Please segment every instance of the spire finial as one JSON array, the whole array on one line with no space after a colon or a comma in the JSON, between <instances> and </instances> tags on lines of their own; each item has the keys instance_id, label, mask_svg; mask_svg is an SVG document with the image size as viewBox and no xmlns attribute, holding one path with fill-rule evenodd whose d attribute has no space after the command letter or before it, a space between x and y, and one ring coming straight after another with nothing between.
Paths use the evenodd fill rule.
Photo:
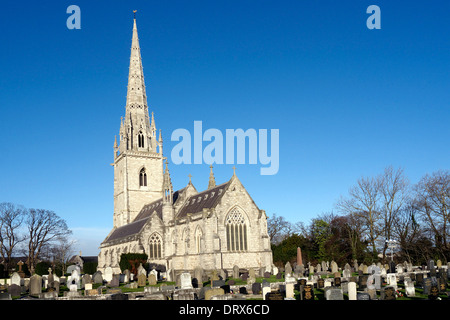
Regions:
<instances>
[{"instance_id":1,"label":"spire finial","mask_svg":"<svg viewBox=\"0 0 450 320\"><path fill-rule=\"evenodd\" d=\"M234 165L232 169L233 169L233 176L237 175L236 174L236 168Z\"/></svg>"},{"instance_id":2,"label":"spire finial","mask_svg":"<svg viewBox=\"0 0 450 320\"><path fill-rule=\"evenodd\" d=\"M136 14L137 10L133 10L134 18L135 20L136 18Z\"/></svg>"},{"instance_id":3,"label":"spire finial","mask_svg":"<svg viewBox=\"0 0 450 320\"><path fill-rule=\"evenodd\" d=\"M191 180L192 176L191 174L188 175L189 179L189 184L191 184Z\"/></svg>"},{"instance_id":4,"label":"spire finial","mask_svg":"<svg viewBox=\"0 0 450 320\"><path fill-rule=\"evenodd\" d=\"M210 168L210 174L208 186L208 189L214 188L216 185L214 176L213 171L213 167L211 163Z\"/></svg>"}]
</instances>

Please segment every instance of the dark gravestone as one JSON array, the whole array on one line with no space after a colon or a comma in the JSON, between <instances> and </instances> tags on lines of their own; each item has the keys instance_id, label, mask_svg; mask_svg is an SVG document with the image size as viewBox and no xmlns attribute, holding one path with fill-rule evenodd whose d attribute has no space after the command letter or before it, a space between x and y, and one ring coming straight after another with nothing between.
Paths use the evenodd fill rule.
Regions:
<instances>
[{"instance_id":1,"label":"dark gravestone","mask_svg":"<svg viewBox=\"0 0 450 320\"><path fill-rule=\"evenodd\" d=\"M212 280L211 286L214 287L220 287L224 285L225 285L225 280Z\"/></svg>"},{"instance_id":2,"label":"dark gravestone","mask_svg":"<svg viewBox=\"0 0 450 320\"><path fill-rule=\"evenodd\" d=\"M395 291L394 287L388 286L383 288L382 287L380 294L380 300L396 300Z\"/></svg>"},{"instance_id":3,"label":"dark gravestone","mask_svg":"<svg viewBox=\"0 0 450 320\"><path fill-rule=\"evenodd\" d=\"M270 278L271 274L268 272L264 272L264 278Z\"/></svg>"},{"instance_id":4,"label":"dark gravestone","mask_svg":"<svg viewBox=\"0 0 450 320\"><path fill-rule=\"evenodd\" d=\"M8 287L8 293L13 297L22 295L21 294L21 287L15 284L13 284Z\"/></svg>"},{"instance_id":5,"label":"dark gravestone","mask_svg":"<svg viewBox=\"0 0 450 320\"><path fill-rule=\"evenodd\" d=\"M369 293L365 292L360 292L358 293L357 294L357 300L370 300L370 296Z\"/></svg>"},{"instance_id":6,"label":"dark gravestone","mask_svg":"<svg viewBox=\"0 0 450 320\"><path fill-rule=\"evenodd\" d=\"M252 286L252 292L255 296L255 294L259 294L261 290L261 283L253 283Z\"/></svg>"},{"instance_id":7,"label":"dark gravestone","mask_svg":"<svg viewBox=\"0 0 450 320\"><path fill-rule=\"evenodd\" d=\"M302 296L303 300L310 301L314 300L314 290L312 285L306 285L303 287Z\"/></svg>"},{"instance_id":8,"label":"dark gravestone","mask_svg":"<svg viewBox=\"0 0 450 320\"><path fill-rule=\"evenodd\" d=\"M192 284L193 288L198 288L198 279L197 278L193 278L192 280Z\"/></svg>"},{"instance_id":9,"label":"dark gravestone","mask_svg":"<svg viewBox=\"0 0 450 320\"><path fill-rule=\"evenodd\" d=\"M325 280L323 278L319 278L317 281L317 288L320 289L324 288Z\"/></svg>"},{"instance_id":10,"label":"dark gravestone","mask_svg":"<svg viewBox=\"0 0 450 320\"><path fill-rule=\"evenodd\" d=\"M436 300L439 296L439 287L436 285L431 285L429 295L428 293L428 298L431 300Z\"/></svg>"},{"instance_id":11,"label":"dark gravestone","mask_svg":"<svg viewBox=\"0 0 450 320\"><path fill-rule=\"evenodd\" d=\"M230 293L230 285L222 285L224 286L219 287L223 289L225 294Z\"/></svg>"},{"instance_id":12,"label":"dark gravestone","mask_svg":"<svg viewBox=\"0 0 450 320\"><path fill-rule=\"evenodd\" d=\"M276 279L281 279L282 277L282 275L279 271L276 276Z\"/></svg>"},{"instance_id":13,"label":"dark gravestone","mask_svg":"<svg viewBox=\"0 0 450 320\"><path fill-rule=\"evenodd\" d=\"M396 266L395 262L391 261L390 263L389 261L389 268L388 272L389 271L388 273L396 273Z\"/></svg>"},{"instance_id":14,"label":"dark gravestone","mask_svg":"<svg viewBox=\"0 0 450 320\"><path fill-rule=\"evenodd\" d=\"M430 278L427 278L423 279L423 293L424 295L428 295L430 294L430 290L432 285L432 279Z\"/></svg>"},{"instance_id":15,"label":"dark gravestone","mask_svg":"<svg viewBox=\"0 0 450 320\"><path fill-rule=\"evenodd\" d=\"M444 293L446 292L447 288L447 283L446 279L440 278L438 280L439 292Z\"/></svg>"},{"instance_id":16,"label":"dark gravestone","mask_svg":"<svg viewBox=\"0 0 450 320\"><path fill-rule=\"evenodd\" d=\"M245 281L248 279L249 275L249 274L250 273L246 272L241 275L241 279Z\"/></svg>"},{"instance_id":17,"label":"dark gravestone","mask_svg":"<svg viewBox=\"0 0 450 320\"><path fill-rule=\"evenodd\" d=\"M367 285L368 275L363 275L359 276L359 281L358 285L360 290L366 289Z\"/></svg>"},{"instance_id":18,"label":"dark gravestone","mask_svg":"<svg viewBox=\"0 0 450 320\"><path fill-rule=\"evenodd\" d=\"M419 273L417 274L416 275L416 284L417 286L422 288L423 287L423 283L424 277L423 273Z\"/></svg>"},{"instance_id":19,"label":"dark gravestone","mask_svg":"<svg viewBox=\"0 0 450 320\"><path fill-rule=\"evenodd\" d=\"M230 286L233 285L235 285L235 281L233 280L229 280L228 283Z\"/></svg>"},{"instance_id":20,"label":"dark gravestone","mask_svg":"<svg viewBox=\"0 0 450 320\"><path fill-rule=\"evenodd\" d=\"M239 289L239 293L242 294L248 294L247 291L246 287L240 287Z\"/></svg>"},{"instance_id":21,"label":"dark gravestone","mask_svg":"<svg viewBox=\"0 0 450 320\"><path fill-rule=\"evenodd\" d=\"M307 279L300 279L299 281L298 279L298 284L301 285L305 286L307 281L305 280Z\"/></svg>"},{"instance_id":22,"label":"dark gravestone","mask_svg":"<svg viewBox=\"0 0 450 320\"><path fill-rule=\"evenodd\" d=\"M284 300L284 299L283 295L279 292L269 292L270 293L267 293L265 298L267 299L265 300Z\"/></svg>"},{"instance_id":23,"label":"dark gravestone","mask_svg":"<svg viewBox=\"0 0 450 320\"><path fill-rule=\"evenodd\" d=\"M341 285L341 279L340 277L336 277L335 279L334 277L334 284L336 287L340 287Z\"/></svg>"}]
</instances>

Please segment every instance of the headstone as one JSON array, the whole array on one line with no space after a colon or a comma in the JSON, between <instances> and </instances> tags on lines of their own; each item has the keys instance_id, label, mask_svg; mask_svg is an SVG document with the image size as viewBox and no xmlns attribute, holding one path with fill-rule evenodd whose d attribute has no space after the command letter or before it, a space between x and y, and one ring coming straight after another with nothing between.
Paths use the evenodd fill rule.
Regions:
<instances>
[{"instance_id":1,"label":"headstone","mask_svg":"<svg viewBox=\"0 0 450 320\"><path fill-rule=\"evenodd\" d=\"M12 285L8 286L8 293L13 297L22 295L21 294L21 287L15 284L10 284Z\"/></svg>"},{"instance_id":2,"label":"headstone","mask_svg":"<svg viewBox=\"0 0 450 320\"><path fill-rule=\"evenodd\" d=\"M303 287L302 296L303 300L310 301L314 300L314 289L312 285L306 285Z\"/></svg>"},{"instance_id":3,"label":"headstone","mask_svg":"<svg viewBox=\"0 0 450 320\"><path fill-rule=\"evenodd\" d=\"M263 286L262 289L263 300L267 300L267 295L271 293L271 289L270 286Z\"/></svg>"},{"instance_id":4,"label":"headstone","mask_svg":"<svg viewBox=\"0 0 450 320\"><path fill-rule=\"evenodd\" d=\"M257 282L256 282L252 284L252 293L255 295L260 293L261 291L261 283Z\"/></svg>"},{"instance_id":5,"label":"headstone","mask_svg":"<svg viewBox=\"0 0 450 320\"><path fill-rule=\"evenodd\" d=\"M138 287L145 287L146 285L146 281L147 279L145 274L143 273L139 273L138 276Z\"/></svg>"},{"instance_id":6,"label":"headstone","mask_svg":"<svg viewBox=\"0 0 450 320\"><path fill-rule=\"evenodd\" d=\"M387 284L390 286L394 287L395 290L397 290L397 281L396 274L392 273L388 273L390 274L387 274Z\"/></svg>"},{"instance_id":7,"label":"headstone","mask_svg":"<svg viewBox=\"0 0 450 320\"><path fill-rule=\"evenodd\" d=\"M357 300L357 292L356 283L354 282L349 282L348 285L348 296L349 300Z\"/></svg>"},{"instance_id":8,"label":"headstone","mask_svg":"<svg viewBox=\"0 0 450 320\"><path fill-rule=\"evenodd\" d=\"M319 278L317 281L317 288L320 289L324 288L324 286L325 280L323 278Z\"/></svg>"},{"instance_id":9,"label":"headstone","mask_svg":"<svg viewBox=\"0 0 450 320\"><path fill-rule=\"evenodd\" d=\"M157 284L156 277L154 274L150 273L148 277L148 284L151 285L155 285Z\"/></svg>"},{"instance_id":10,"label":"headstone","mask_svg":"<svg viewBox=\"0 0 450 320\"><path fill-rule=\"evenodd\" d=\"M292 282L286 282L286 288L285 286L286 294L285 292L286 298L294 298L294 283Z\"/></svg>"},{"instance_id":11,"label":"headstone","mask_svg":"<svg viewBox=\"0 0 450 320\"><path fill-rule=\"evenodd\" d=\"M181 274L180 275L181 289L191 289L193 288L192 283L191 276L189 272L185 272Z\"/></svg>"},{"instance_id":12,"label":"headstone","mask_svg":"<svg viewBox=\"0 0 450 320\"><path fill-rule=\"evenodd\" d=\"M439 288L438 286L433 284L434 285L431 285L430 291L428 295L428 298L431 300L436 300L439 296Z\"/></svg>"},{"instance_id":13,"label":"headstone","mask_svg":"<svg viewBox=\"0 0 450 320\"><path fill-rule=\"evenodd\" d=\"M103 278L106 282L110 282L112 280L113 276L113 271L111 267L106 267L105 270Z\"/></svg>"},{"instance_id":14,"label":"headstone","mask_svg":"<svg viewBox=\"0 0 450 320\"><path fill-rule=\"evenodd\" d=\"M29 292L30 290L30 295L40 295L38 294L42 293L42 277L36 274L30 278L30 287Z\"/></svg>"},{"instance_id":15,"label":"headstone","mask_svg":"<svg viewBox=\"0 0 450 320\"><path fill-rule=\"evenodd\" d=\"M292 273L292 268L290 262L288 261L285 266L285 278L288 274L291 275Z\"/></svg>"},{"instance_id":16,"label":"headstone","mask_svg":"<svg viewBox=\"0 0 450 320\"><path fill-rule=\"evenodd\" d=\"M430 292L432 285L432 279L430 278L424 278L422 284L423 282L423 294L425 295L429 295L430 293Z\"/></svg>"},{"instance_id":17,"label":"headstone","mask_svg":"<svg viewBox=\"0 0 450 320\"><path fill-rule=\"evenodd\" d=\"M396 300L395 289L394 287L390 286L385 286L387 287L383 287L380 292L380 300Z\"/></svg>"},{"instance_id":18,"label":"headstone","mask_svg":"<svg viewBox=\"0 0 450 320\"><path fill-rule=\"evenodd\" d=\"M21 278L18 272L14 272L11 277L11 285L16 285L20 287L21 285Z\"/></svg>"},{"instance_id":19,"label":"headstone","mask_svg":"<svg viewBox=\"0 0 450 320\"><path fill-rule=\"evenodd\" d=\"M414 284L412 280L406 280L405 283L405 292L408 297L414 297L415 295L415 289Z\"/></svg>"},{"instance_id":20,"label":"headstone","mask_svg":"<svg viewBox=\"0 0 450 320\"><path fill-rule=\"evenodd\" d=\"M325 296L326 300L344 300L343 298L343 294L342 289L334 287L328 287L325 291Z\"/></svg>"},{"instance_id":21,"label":"headstone","mask_svg":"<svg viewBox=\"0 0 450 320\"><path fill-rule=\"evenodd\" d=\"M279 292L267 292L265 296L265 300L284 300L283 295Z\"/></svg>"},{"instance_id":22,"label":"headstone","mask_svg":"<svg viewBox=\"0 0 450 320\"><path fill-rule=\"evenodd\" d=\"M369 293L365 292L358 292L357 295L357 299L355 300L370 300L370 296Z\"/></svg>"},{"instance_id":23,"label":"headstone","mask_svg":"<svg viewBox=\"0 0 450 320\"><path fill-rule=\"evenodd\" d=\"M359 276L359 280L358 287L359 285L359 290L364 290L367 286L368 275L361 275Z\"/></svg>"},{"instance_id":24,"label":"headstone","mask_svg":"<svg viewBox=\"0 0 450 320\"><path fill-rule=\"evenodd\" d=\"M417 273L416 276L416 285L419 287L423 287L423 281L424 277L423 273Z\"/></svg>"},{"instance_id":25,"label":"headstone","mask_svg":"<svg viewBox=\"0 0 450 320\"><path fill-rule=\"evenodd\" d=\"M92 282L95 284L103 284L103 278L102 273L101 271L97 271L93 274L92 278Z\"/></svg>"},{"instance_id":26,"label":"headstone","mask_svg":"<svg viewBox=\"0 0 450 320\"><path fill-rule=\"evenodd\" d=\"M233 278L235 278L235 279L239 278L239 267L236 265L234 265L233 270Z\"/></svg>"}]
</instances>

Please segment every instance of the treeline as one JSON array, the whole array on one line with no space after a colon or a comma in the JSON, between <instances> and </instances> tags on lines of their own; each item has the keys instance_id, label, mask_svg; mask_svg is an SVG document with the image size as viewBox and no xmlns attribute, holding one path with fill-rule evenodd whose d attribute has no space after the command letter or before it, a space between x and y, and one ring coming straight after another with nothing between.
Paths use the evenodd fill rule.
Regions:
<instances>
[{"instance_id":1,"label":"treeline","mask_svg":"<svg viewBox=\"0 0 450 320\"><path fill-rule=\"evenodd\" d=\"M304 261L314 263L333 260L342 265L353 260L366 263L379 262L385 263L387 258L391 259L391 249L394 254L394 259L400 262L405 261L420 265L430 259L450 261L449 231L450 225L450 171L439 171L423 176L417 184L411 184L402 169L395 169L388 167L379 175L372 177L362 177L349 190L347 195L340 198L331 212L322 214L316 218L312 219L309 225L300 222L293 224L274 214L268 221L269 234L271 238L274 262L280 266L288 261L295 262L297 247L301 248Z\"/></svg>"},{"instance_id":2,"label":"treeline","mask_svg":"<svg viewBox=\"0 0 450 320\"><path fill-rule=\"evenodd\" d=\"M42 261L53 261L54 265L62 269L63 272L72 250L73 241L69 241L69 237L72 232L68 228L66 222L53 211L44 209L27 209L22 206L7 202L0 203L0 256L1 270L4 275L8 275L12 268L16 268L17 258L12 257L24 257L24 263L23 270L27 273L34 274L38 263Z\"/></svg>"}]
</instances>

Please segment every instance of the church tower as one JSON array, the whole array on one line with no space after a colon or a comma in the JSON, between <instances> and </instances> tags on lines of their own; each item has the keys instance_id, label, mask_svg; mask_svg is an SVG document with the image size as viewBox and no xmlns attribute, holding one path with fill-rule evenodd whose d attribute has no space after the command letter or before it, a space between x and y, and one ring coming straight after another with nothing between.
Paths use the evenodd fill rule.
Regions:
<instances>
[{"instance_id":1,"label":"church tower","mask_svg":"<svg viewBox=\"0 0 450 320\"><path fill-rule=\"evenodd\" d=\"M125 116L121 118L119 134L119 145L116 137L114 144L114 229L132 222L144 205L161 198L163 182L163 160L161 131L157 140L157 132L153 111L150 119L149 114L138 35L136 21L134 17L127 93L125 111Z\"/></svg>"}]
</instances>

